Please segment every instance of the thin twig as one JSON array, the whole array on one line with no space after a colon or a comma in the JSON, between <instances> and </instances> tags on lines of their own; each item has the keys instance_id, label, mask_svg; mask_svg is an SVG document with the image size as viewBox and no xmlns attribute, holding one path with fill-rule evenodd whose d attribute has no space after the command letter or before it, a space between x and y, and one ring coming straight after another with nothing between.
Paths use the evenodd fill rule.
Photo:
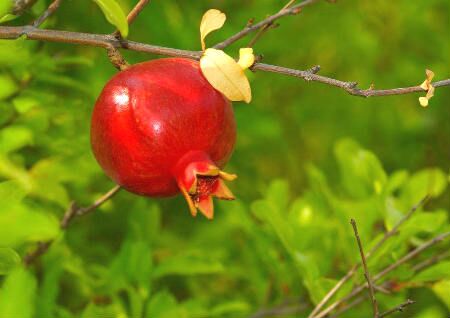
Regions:
<instances>
[{"instance_id":1,"label":"thin twig","mask_svg":"<svg viewBox=\"0 0 450 318\"><path fill-rule=\"evenodd\" d=\"M446 239L450 236L450 232L445 232L435 237L419 246L398 260L394 263L388 266L376 275L373 278L373 282L376 282L394 270L401 265L418 255L425 250ZM355 288L348 294L344 297L338 300L319 313L314 316L316 318L322 318L328 315L333 310L362 292L366 287L367 289L367 284L362 284Z\"/></svg>"},{"instance_id":2,"label":"thin twig","mask_svg":"<svg viewBox=\"0 0 450 318\"><path fill-rule=\"evenodd\" d=\"M428 258L422 262L419 263L412 268L413 271L417 273L418 272L424 269L441 261L446 258L450 257L450 250L439 254L432 256L434 257Z\"/></svg>"},{"instance_id":3,"label":"thin twig","mask_svg":"<svg viewBox=\"0 0 450 318\"><path fill-rule=\"evenodd\" d=\"M49 17L58 9L62 1L63 0L54 0L48 7L41 16L40 16L32 23L33 27L38 27Z\"/></svg>"},{"instance_id":4,"label":"thin twig","mask_svg":"<svg viewBox=\"0 0 450 318\"><path fill-rule=\"evenodd\" d=\"M370 249L366 256L366 260L372 255L390 238L398 233L398 229L408 220L409 220L419 207L421 207L429 200L429 195L427 195L422 199L408 211L408 213L399 220L390 231L386 232L381 240ZM357 269L361 266L361 263L357 263L348 271L346 275L341 278L336 284L324 297L314 309L308 317L309 318L315 317L315 316L320 310L337 292L355 273Z\"/></svg>"},{"instance_id":5,"label":"thin twig","mask_svg":"<svg viewBox=\"0 0 450 318\"><path fill-rule=\"evenodd\" d=\"M364 271L364 275L366 279L368 286L369 294L372 304L373 308L373 312L374 318L378 318L379 312L377 301L375 295L373 284L370 275L369 271L367 266L366 259L361 241L358 231L356 221L352 218L350 222L353 228L355 237L356 238Z\"/></svg>"},{"instance_id":6,"label":"thin twig","mask_svg":"<svg viewBox=\"0 0 450 318\"><path fill-rule=\"evenodd\" d=\"M127 21L129 25L131 25L137 17L139 14L149 2L151 0L139 0L139 1L129 13L127 16Z\"/></svg>"},{"instance_id":7,"label":"thin twig","mask_svg":"<svg viewBox=\"0 0 450 318\"><path fill-rule=\"evenodd\" d=\"M408 299L407 301L385 312L379 315L379 318L382 318L387 316L393 313L398 312L403 312L406 307L415 303L415 301Z\"/></svg>"},{"instance_id":8,"label":"thin twig","mask_svg":"<svg viewBox=\"0 0 450 318\"><path fill-rule=\"evenodd\" d=\"M319 0L305 0L298 4L281 10L275 14L270 16L263 20L258 23L249 25L247 24L245 28L222 42L215 45L214 48L219 49L223 49L228 46L249 34L250 33L258 30L262 28L266 25L273 24L274 21L282 17L289 15L294 15L300 12L302 8L314 3Z\"/></svg>"},{"instance_id":9,"label":"thin twig","mask_svg":"<svg viewBox=\"0 0 450 318\"><path fill-rule=\"evenodd\" d=\"M76 217L85 215L93 211L110 199L122 188L117 185L109 191L103 195L93 203L86 207L78 207L75 202L71 202L69 206L65 212L60 222L60 227L63 231L68 227L72 220ZM45 242L39 242L37 248L25 255L24 260L24 264L28 266L34 262L38 257L47 252L47 251L53 242L53 240Z\"/></svg>"},{"instance_id":10,"label":"thin twig","mask_svg":"<svg viewBox=\"0 0 450 318\"><path fill-rule=\"evenodd\" d=\"M107 48L107 54L110 61L118 70L122 71L128 68L129 64L120 52L118 48L110 44ZM139 1L130 12L127 17L127 22L130 26L136 18L149 2L149 0L139 0ZM112 34L118 41L123 42L123 39L118 29Z\"/></svg>"},{"instance_id":11,"label":"thin twig","mask_svg":"<svg viewBox=\"0 0 450 318\"><path fill-rule=\"evenodd\" d=\"M334 313L330 318L335 318L337 317L348 310L358 305L364 301L367 297L365 296L360 296L348 304L344 306Z\"/></svg>"},{"instance_id":12,"label":"thin twig","mask_svg":"<svg viewBox=\"0 0 450 318\"><path fill-rule=\"evenodd\" d=\"M265 33L271 28L278 25L274 25L274 21L273 21L269 23L260 28L256 34L250 41L247 46L248 47L250 48L254 46L264 33ZM290 7L296 0L290 0L280 11L284 10Z\"/></svg>"},{"instance_id":13,"label":"thin twig","mask_svg":"<svg viewBox=\"0 0 450 318\"><path fill-rule=\"evenodd\" d=\"M43 30L34 28L30 26L11 27L5 26L0 26L0 39L16 39L23 36L31 40L35 40L76 44L88 46L102 47L106 49L112 46L116 48L121 48L129 50L168 56L181 57L189 58L198 60L201 56L201 52L176 49L147 44L126 40L120 40L111 35L94 34L52 30ZM397 95L425 91L419 86L415 86L382 90L375 90L371 89L363 90L358 89L355 82L347 82L315 74L309 70L297 70L279 66L260 63L256 63L251 69L277 73L290 76L303 78L307 81L316 81L343 89L352 95L364 97L377 96ZM432 83L435 88L446 86L450 86L450 79L440 80Z\"/></svg>"},{"instance_id":14,"label":"thin twig","mask_svg":"<svg viewBox=\"0 0 450 318\"><path fill-rule=\"evenodd\" d=\"M302 311L306 308L306 304L304 303L295 303L293 304L282 304L278 306L270 308L264 309L262 309L253 314L250 318L260 318L278 316L285 315L289 315L301 312Z\"/></svg>"},{"instance_id":15,"label":"thin twig","mask_svg":"<svg viewBox=\"0 0 450 318\"><path fill-rule=\"evenodd\" d=\"M145 7L149 2L151 0L139 0L139 1L133 8L129 13L127 16L127 19L128 25L131 25L140 13ZM116 37L120 37L120 32L117 30L112 34Z\"/></svg>"}]
</instances>

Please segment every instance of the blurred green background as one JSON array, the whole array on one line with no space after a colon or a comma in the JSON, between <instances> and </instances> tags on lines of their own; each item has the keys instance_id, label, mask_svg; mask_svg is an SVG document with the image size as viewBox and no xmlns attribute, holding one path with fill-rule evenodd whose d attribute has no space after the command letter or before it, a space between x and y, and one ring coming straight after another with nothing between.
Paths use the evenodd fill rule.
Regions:
<instances>
[{"instance_id":1,"label":"blurred green background","mask_svg":"<svg viewBox=\"0 0 450 318\"><path fill-rule=\"evenodd\" d=\"M90 115L96 98L105 83L116 72L102 49L66 44L0 40L0 318L127 317L133 318L212 317L253 317L304 317L347 270L360 258L348 219L355 218L367 250L428 192L433 197L369 263L370 272L376 273L434 235L448 231L450 152L450 88L438 88L427 109L418 105L418 94L364 99L352 96L336 88L279 75L259 72L249 74L253 95L252 104L233 103L238 124L238 143L226 170L240 176L230 187L238 198L235 202L217 202L215 219L192 218L182 197L161 200L139 197L123 191L91 215L78 219L63 233L58 230L58 221L72 200L86 206L113 186L98 166L89 148ZM304 9L299 15L279 20L280 26L266 33L254 50L265 57L263 62L301 69L321 64L321 74L343 80L358 81L361 87L389 88L421 84L427 67L435 72L436 81L450 77L450 2L443 0L413 1L350 1L320 2ZM210 46L239 31L251 17L259 20L279 10L285 2L271 0L249 1L197 1L153 0L130 28L130 40L189 50L199 50L199 22L206 9L217 8L228 14L225 26L206 39ZM445 318L450 308L450 261L446 259L418 274L412 268L422 261L449 251L449 242L443 242L404 265L385 278L386 286L396 292L378 295L382 312L410 297L416 301L402 317ZM66 1L42 27L93 33L110 33L114 30L93 1ZM22 257L41 240L56 239L49 252L27 269L20 265ZM44 11L50 1L38 0L34 7L6 25L25 25ZM287 302L301 304L298 313L281 312L277 314L259 311ZM342 317L371 317L371 306L368 299ZM133 63L159 57L146 54L124 51L125 58ZM236 57L239 48L248 44L250 36L225 50ZM365 281L360 271L337 297L351 290L351 284ZM136 2L121 0L120 6L127 13Z\"/></svg>"}]
</instances>

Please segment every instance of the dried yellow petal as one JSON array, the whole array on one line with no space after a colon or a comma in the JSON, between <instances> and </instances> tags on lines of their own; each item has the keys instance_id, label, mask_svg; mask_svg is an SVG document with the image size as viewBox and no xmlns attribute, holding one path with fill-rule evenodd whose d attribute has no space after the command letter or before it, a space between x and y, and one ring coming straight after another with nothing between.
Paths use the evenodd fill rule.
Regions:
<instances>
[{"instance_id":1,"label":"dried yellow petal","mask_svg":"<svg viewBox=\"0 0 450 318\"><path fill-rule=\"evenodd\" d=\"M424 90L428 90L428 80L426 80L419 86Z\"/></svg>"},{"instance_id":2,"label":"dried yellow petal","mask_svg":"<svg viewBox=\"0 0 450 318\"><path fill-rule=\"evenodd\" d=\"M425 73L426 72L427 79L430 83L431 82L434 76L434 72L428 69L426 69Z\"/></svg>"},{"instance_id":3,"label":"dried yellow petal","mask_svg":"<svg viewBox=\"0 0 450 318\"><path fill-rule=\"evenodd\" d=\"M425 72L426 74L426 78L425 80L420 86L422 89L427 91L427 93L425 97L420 97L419 100L420 105L424 107L427 107L429 103L429 99L434 96L434 92L435 88L432 86L431 82L434 76L434 72L428 69L427 68Z\"/></svg>"},{"instance_id":4,"label":"dried yellow petal","mask_svg":"<svg viewBox=\"0 0 450 318\"><path fill-rule=\"evenodd\" d=\"M428 99L425 97L419 97L419 102L422 107L427 107L428 105Z\"/></svg>"},{"instance_id":5,"label":"dried yellow petal","mask_svg":"<svg viewBox=\"0 0 450 318\"><path fill-rule=\"evenodd\" d=\"M226 18L226 15L220 11L216 9L211 9L207 11L206 11L202 18L200 25L200 38L201 40L202 50L205 50L205 44L204 40L207 35L213 31L221 28L225 22Z\"/></svg>"},{"instance_id":6,"label":"dried yellow petal","mask_svg":"<svg viewBox=\"0 0 450 318\"><path fill-rule=\"evenodd\" d=\"M251 92L250 85L246 76L240 65L232 58L224 52L220 50L209 48L204 53L200 60L200 66L203 74L212 86L226 96L230 101L244 101L248 104L251 100Z\"/></svg>"},{"instance_id":7,"label":"dried yellow petal","mask_svg":"<svg viewBox=\"0 0 450 318\"><path fill-rule=\"evenodd\" d=\"M255 61L255 57L253 53L253 49L251 48L241 48L239 52L239 59L237 63L238 63L240 67L244 70L248 68L253 65Z\"/></svg>"},{"instance_id":8,"label":"dried yellow petal","mask_svg":"<svg viewBox=\"0 0 450 318\"><path fill-rule=\"evenodd\" d=\"M430 83L428 91L426 95L426 98L429 99L434 96L434 91L435 89Z\"/></svg>"}]
</instances>

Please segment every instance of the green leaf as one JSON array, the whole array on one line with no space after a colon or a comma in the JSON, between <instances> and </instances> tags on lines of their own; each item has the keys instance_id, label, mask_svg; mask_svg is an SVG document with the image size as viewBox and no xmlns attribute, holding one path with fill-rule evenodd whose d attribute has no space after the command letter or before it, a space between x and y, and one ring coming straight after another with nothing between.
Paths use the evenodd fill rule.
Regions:
<instances>
[{"instance_id":1,"label":"green leaf","mask_svg":"<svg viewBox=\"0 0 450 318\"><path fill-rule=\"evenodd\" d=\"M0 2L0 17L1 17L11 12L12 6L13 8L13 4L12 0L3 0L1 1ZM0 22L2 22L1 20L0 18Z\"/></svg>"},{"instance_id":2,"label":"green leaf","mask_svg":"<svg viewBox=\"0 0 450 318\"><path fill-rule=\"evenodd\" d=\"M2 23L10 21L18 17L19 16L11 14L7 14L3 16L0 19L0 23Z\"/></svg>"},{"instance_id":3,"label":"green leaf","mask_svg":"<svg viewBox=\"0 0 450 318\"><path fill-rule=\"evenodd\" d=\"M415 204L419 200L429 194L432 197L437 197L442 194L445 190L448 184L448 180L446 174L442 170L435 168L430 168L428 169L422 170L412 175L402 190L401 197L405 204Z\"/></svg>"},{"instance_id":4,"label":"green leaf","mask_svg":"<svg viewBox=\"0 0 450 318\"><path fill-rule=\"evenodd\" d=\"M38 101L31 97L27 97L22 96L18 97L13 100L13 104L16 110L20 113L25 113L33 108L38 105Z\"/></svg>"},{"instance_id":5,"label":"green leaf","mask_svg":"<svg viewBox=\"0 0 450 318\"><path fill-rule=\"evenodd\" d=\"M155 269L153 273L153 277L158 278L169 275L191 275L210 274L214 274L222 272L225 270L224 266L219 261L211 259L205 255L198 253L190 252L168 258L162 261Z\"/></svg>"},{"instance_id":6,"label":"green leaf","mask_svg":"<svg viewBox=\"0 0 450 318\"><path fill-rule=\"evenodd\" d=\"M450 296L450 280L444 280L439 282L438 282L432 286L432 289L435 294L441 299L443 303L445 303L449 311L450 309L450 299L449 294Z\"/></svg>"},{"instance_id":7,"label":"green leaf","mask_svg":"<svg viewBox=\"0 0 450 318\"><path fill-rule=\"evenodd\" d=\"M12 95L17 92L18 88L17 84L13 81L9 75L3 74L0 73L0 100L4 99Z\"/></svg>"},{"instance_id":8,"label":"green leaf","mask_svg":"<svg viewBox=\"0 0 450 318\"><path fill-rule=\"evenodd\" d=\"M212 308L209 312L209 316L213 317L216 316L231 315L234 317L238 316L240 317L249 312L251 308L249 304L248 303L243 301L236 300L234 301L230 301L219 304Z\"/></svg>"},{"instance_id":9,"label":"green leaf","mask_svg":"<svg viewBox=\"0 0 450 318\"><path fill-rule=\"evenodd\" d=\"M0 202L4 202L7 201L9 205L10 204L17 203L19 202L26 196L27 192L21 184L20 182L13 180L10 181L0 182Z\"/></svg>"},{"instance_id":10,"label":"green leaf","mask_svg":"<svg viewBox=\"0 0 450 318\"><path fill-rule=\"evenodd\" d=\"M147 305L146 310L146 318L164 318L179 317L178 313L178 306L177 301L174 296L169 293L169 292L164 290L152 296Z\"/></svg>"},{"instance_id":11,"label":"green leaf","mask_svg":"<svg viewBox=\"0 0 450 318\"><path fill-rule=\"evenodd\" d=\"M55 216L45 213L32 210L21 204L5 204L0 211L0 228L2 229L0 232L0 240L3 246L16 246L28 242L46 241L47 240L53 239L59 234L59 223Z\"/></svg>"},{"instance_id":12,"label":"green leaf","mask_svg":"<svg viewBox=\"0 0 450 318\"><path fill-rule=\"evenodd\" d=\"M387 181L387 177L379 160L373 153L360 147L356 142L350 139L345 139L338 142L335 147L335 155L337 159L343 184L347 192L353 197L357 199L361 199L376 194L381 194L385 187Z\"/></svg>"},{"instance_id":13,"label":"green leaf","mask_svg":"<svg viewBox=\"0 0 450 318\"><path fill-rule=\"evenodd\" d=\"M115 0L93 0L102 10L107 20L118 29L124 39L128 36L128 24L126 16L122 9L119 5Z\"/></svg>"},{"instance_id":14,"label":"green leaf","mask_svg":"<svg viewBox=\"0 0 450 318\"><path fill-rule=\"evenodd\" d=\"M19 149L32 143L33 139L32 132L27 127L19 126L10 126L5 128L0 131L0 153L4 154L12 152Z\"/></svg>"},{"instance_id":15,"label":"green leaf","mask_svg":"<svg viewBox=\"0 0 450 318\"><path fill-rule=\"evenodd\" d=\"M422 271L412 279L412 282L428 282L446 279L450 281L450 261L443 261L428 268Z\"/></svg>"},{"instance_id":16,"label":"green leaf","mask_svg":"<svg viewBox=\"0 0 450 318\"><path fill-rule=\"evenodd\" d=\"M101 305L93 303L89 303L81 314L81 318L128 318L125 311L120 304L117 303Z\"/></svg>"},{"instance_id":17,"label":"green leaf","mask_svg":"<svg viewBox=\"0 0 450 318\"><path fill-rule=\"evenodd\" d=\"M123 243L119 253L113 261L110 267L109 277L108 281L110 286L114 291L130 285L147 286L150 281L150 277L152 269L152 258L150 246L147 242L141 241L134 241L128 240Z\"/></svg>"},{"instance_id":18,"label":"green leaf","mask_svg":"<svg viewBox=\"0 0 450 318\"><path fill-rule=\"evenodd\" d=\"M9 317L32 318L33 316L35 304L36 290L37 283L35 277L30 272L23 268L17 268L10 273L7 277L0 292L0 317Z\"/></svg>"},{"instance_id":19,"label":"green leaf","mask_svg":"<svg viewBox=\"0 0 450 318\"><path fill-rule=\"evenodd\" d=\"M12 270L17 267L21 264L21 259L17 252L10 248L8 248L0 247L0 275L4 275L9 273Z\"/></svg>"}]
</instances>

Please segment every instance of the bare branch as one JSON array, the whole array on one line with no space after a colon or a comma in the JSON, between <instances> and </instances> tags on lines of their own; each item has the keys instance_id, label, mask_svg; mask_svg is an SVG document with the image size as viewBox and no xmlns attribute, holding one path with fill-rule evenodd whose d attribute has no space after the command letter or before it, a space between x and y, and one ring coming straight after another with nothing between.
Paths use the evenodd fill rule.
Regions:
<instances>
[{"instance_id":1,"label":"bare branch","mask_svg":"<svg viewBox=\"0 0 450 318\"><path fill-rule=\"evenodd\" d=\"M373 282L376 282L394 270L401 265L418 255L425 250L446 239L450 236L450 232L445 232L424 243L401 258L394 263L390 265L373 277ZM360 294L367 287L366 283L355 288L348 294L344 297L338 300L319 313L314 316L316 318L322 318L328 315L332 311L355 296Z\"/></svg>"},{"instance_id":2,"label":"bare branch","mask_svg":"<svg viewBox=\"0 0 450 318\"><path fill-rule=\"evenodd\" d=\"M139 14L145 7L149 2L151 0L139 0L139 1L129 13L127 16L127 19L128 25L131 25L137 17ZM120 38L120 32L117 30L112 34L116 37Z\"/></svg>"},{"instance_id":3,"label":"bare branch","mask_svg":"<svg viewBox=\"0 0 450 318\"><path fill-rule=\"evenodd\" d=\"M348 304L344 306L334 313L330 318L335 318L337 317L348 310L362 303L367 297L365 296L360 296Z\"/></svg>"},{"instance_id":4,"label":"bare branch","mask_svg":"<svg viewBox=\"0 0 450 318\"><path fill-rule=\"evenodd\" d=\"M398 229L408 220L409 220L419 207L421 207L429 200L429 194L423 198L415 205L408 211L408 213L399 220L390 231L386 232L382 239L375 245L370 249L366 256L366 260L372 255L390 238L398 233ZM337 284L330 290L314 309L308 317L309 318L315 317L315 316L319 311L337 292L355 273L357 269L361 266L361 263L358 263L349 270L345 276L341 278Z\"/></svg>"},{"instance_id":5,"label":"bare branch","mask_svg":"<svg viewBox=\"0 0 450 318\"><path fill-rule=\"evenodd\" d=\"M382 318L387 316L393 313L398 312L403 312L406 307L415 303L415 301L408 299L407 301L385 312L379 315L379 318Z\"/></svg>"},{"instance_id":6,"label":"bare branch","mask_svg":"<svg viewBox=\"0 0 450 318\"><path fill-rule=\"evenodd\" d=\"M306 304L304 303L300 303L297 301L296 303L284 304L275 307L264 309L262 309L253 314L250 318L260 318L276 316L287 315L298 313L306 309Z\"/></svg>"},{"instance_id":7,"label":"bare branch","mask_svg":"<svg viewBox=\"0 0 450 318\"><path fill-rule=\"evenodd\" d=\"M71 202L69 206L63 216L60 222L60 227L63 231L68 227L73 219L78 216L82 216L87 214L93 211L110 199L122 188L117 185L109 191L103 195L92 204L86 207L78 207L75 202ZM54 241L49 241L45 242L39 242L37 248L31 252L24 256L24 264L28 266L32 264L35 260L43 254L47 252L53 242Z\"/></svg>"},{"instance_id":8,"label":"bare branch","mask_svg":"<svg viewBox=\"0 0 450 318\"><path fill-rule=\"evenodd\" d=\"M375 295L373 284L367 266L366 259L363 248L358 231L356 221L352 218L350 222L352 225L357 242L360 253L360 255L364 270L364 275L366 279L368 286L369 294L372 304L373 308L373 312L374 318L378 318L379 312L377 301Z\"/></svg>"},{"instance_id":9,"label":"bare branch","mask_svg":"<svg viewBox=\"0 0 450 318\"><path fill-rule=\"evenodd\" d=\"M38 27L49 17L58 9L62 1L63 0L54 0L48 7L44 13L35 20L32 25L34 26L32 27Z\"/></svg>"},{"instance_id":10,"label":"bare branch","mask_svg":"<svg viewBox=\"0 0 450 318\"><path fill-rule=\"evenodd\" d=\"M314 3L319 0L305 0L298 4L293 6L289 6L281 10L277 13L268 17L260 22L255 24L248 25L244 29L227 39L215 45L214 48L219 49L223 49L228 46L249 34L250 33L259 30L267 25L271 25L278 19L285 16L290 15L294 15L300 12L302 8Z\"/></svg>"},{"instance_id":11,"label":"bare branch","mask_svg":"<svg viewBox=\"0 0 450 318\"><path fill-rule=\"evenodd\" d=\"M302 70L297 70L284 67L261 63L257 63L251 68L254 70L259 70L281 74L301 78L307 81L314 81L341 88L351 95L363 97L370 97L394 95L400 95L418 92L425 92L419 85L401 88L387 89L361 89L357 87L357 82L348 82L327 77L321 75L313 74L310 72ZM450 86L450 79L444 80L432 83L433 87Z\"/></svg>"},{"instance_id":12,"label":"bare branch","mask_svg":"<svg viewBox=\"0 0 450 318\"><path fill-rule=\"evenodd\" d=\"M198 60L201 56L201 52L176 49L147 44L126 40L118 39L112 35L93 34L52 30L43 30L28 26L14 27L0 26L0 39L16 39L24 35L27 39L34 40L67 43L106 48L111 46L140 52L151 53L160 55L189 58ZM315 74L319 70L315 68L313 73L311 70L297 70L279 66L261 63L257 63L251 68L254 70L259 70L297 77L303 78L307 81L315 81L341 88L345 90L352 95L364 97L375 96L397 95L425 91L419 86L414 86L403 88L398 88L383 90L375 90L371 89L363 90L358 89L355 82L347 82ZM450 79L447 79L431 83L435 87L450 86Z\"/></svg>"},{"instance_id":13,"label":"bare branch","mask_svg":"<svg viewBox=\"0 0 450 318\"><path fill-rule=\"evenodd\" d=\"M151 0L139 0L139 1L135 6L129 13L127 17L127 21L129 25L131 25L137 17L139 14L145 7L149 2Z\"/></svg>"},{"instance_id":14,"label":"bare branch","mask_svg":"<svg viewBox=\"0 0 450 318\"><path fill-rule=\"evenodd\" d=\"M435 255L432 257L427 259L420 263L419 263L412 268L413 271L417 273L418 272L445 259L449 257L450 257L450 250L447 251L436 255Z\"/></svg>"},{"instance_id":15,"label":"bare branch","mask_svg":"<svg viewBox=\"0 0 450 318\"><path fill-rule=\"evenodd\" d=\"M117 69L121 71L126 69L130 66L128 63L120 52L118 48L110 44L107 48L107 54L110 61ZM134 20L145 7L148 4L149 0L140 0L130 12L127 17L127 22L130 26ZM122 42L123 40L119 31L120 30L116 30L112 35Z\"/></svg>"},{"instance_id":16,"label":"bare branch","mask_svg":"<svg viewBox=\"0 0 450 318\"><path fill-rule=\"evenodd\" d=\"M273 23L275 22L273 21L269 23L260 28L256 34L250 41L247 46L248 47L252 48L265 32L266 33L270 28L272 28L278 26L278 25ZM290 7L296 0L290 0L280 11L284 10Z\"/></svg>"}]
</instances>

